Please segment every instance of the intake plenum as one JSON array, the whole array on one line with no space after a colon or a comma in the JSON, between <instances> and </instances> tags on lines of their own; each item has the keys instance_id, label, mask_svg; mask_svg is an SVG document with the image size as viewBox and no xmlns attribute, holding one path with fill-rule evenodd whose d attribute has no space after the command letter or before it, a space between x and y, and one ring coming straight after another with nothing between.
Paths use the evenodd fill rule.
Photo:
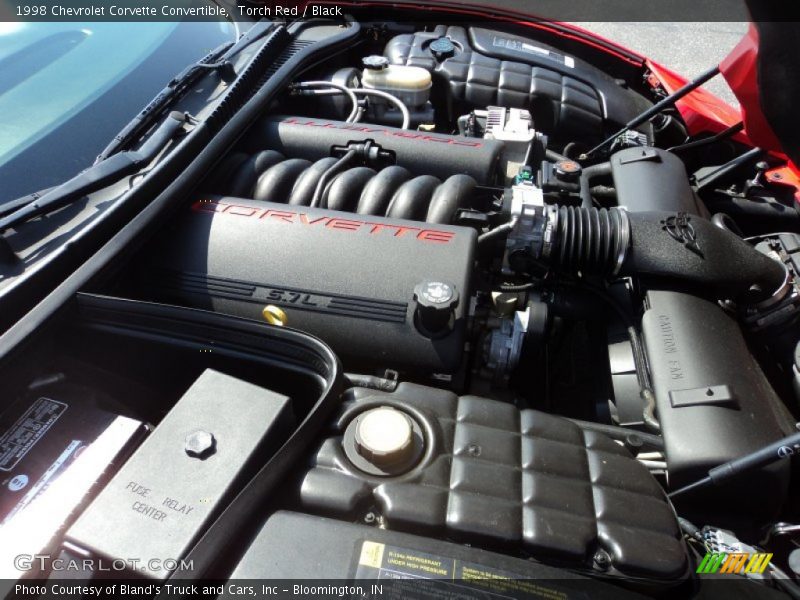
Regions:
<instances>
[{"instance_id":1,"label":"intake plenum","mask_svg":"<svg viewBox=\"0 0 800 600\"><path fill-rule=\"evenodd\" d=\"M268 117L257 124L244 142L245 151L255 154L266 148L275 150L286 156L304 159L313 162L330 156L334 146L345 146L349 143L371 140L393 153L395 158L394 163L405 168L414 175L431 175L443 180L456 172L470 176L480 185L493 185L499 160L504 146L502 141L487 139L480 139L422 131L414 131L366 123L354 123L305 117Z\"/></svg>"},{"instance_id":2,"label":"intake plenum","mask_svg":"<svg viewBox=\"0 0 800 600\"><path fill-rule=\"evenodd\" d=\"M444 182L430 175L413 176L404 166L392 165L378 171L365 166L347 168L329 181L322 190L319 207L359 214L444 224L452 222L458 208L465 207L476 186L474 178L463 174L450 175ZM324 157L313 162L302 158L288 158L274 150L263 150L241 161L232 170L220 188L235 196L299 206L311 206L317 187L323 176L339 160L334 157Z\"/></svg>"},{"instance_id":3,"label":"intake plenum","mask_svg":"<svg viewBox=\"0 0 800 600\"><path fill-rule=\"evenodd\" d=\"M603 209L591 208L561 207L556 210L550 209L545 225L552 233L539 236L549 242L534 250L535 257L544 259L554 267L567 272L601 276L618 275L633 275L653 281L681 281L703 291L710 291L723 298L758 302L769 298L784 288L787 273L784 265L762 253L734 233L715 226L706 219L684 213L656 212L629 213L619 208Z\"/></svg>"}]
</instances>

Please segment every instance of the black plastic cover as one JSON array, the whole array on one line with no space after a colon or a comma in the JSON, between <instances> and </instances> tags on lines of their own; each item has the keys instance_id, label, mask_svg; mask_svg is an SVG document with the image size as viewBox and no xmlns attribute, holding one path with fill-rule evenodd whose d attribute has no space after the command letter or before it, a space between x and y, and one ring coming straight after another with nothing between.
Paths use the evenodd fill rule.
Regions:
<instances>
[{"instance_id":1,"label":"black plastic cover","mask_svg":"<svg viewBox=\"0 0 800 600\"><path fill-rule=\"evenodd\" d=\"M164 418L145 442L121 469L67 533L67 540L73 545L100 557L123 561L134 559L143 561L133 568L138 575L155 579L165 579L171 571L170 562L182 558L210 520L236 489L235 484L241 477L246 465L274 450L284 441L293 425L289 399L266 389L207 368Z\"/></svg>"},{"instance_id":2,"label":"black plastic cover","mask_svg":"<svg viewBox=\"0 0 800 600\"><path fill-rule=\"evenodd\" d=\"M656 147L633 147L616 152L610 159L614 184L617 194L618 205L626 208L630 211L660 211L683 212L697 215L706 216L707 212L690 187L684 164L676 155Z\"/></svg>"},{"instance_id":3,"label":"black plastic cover","mask_svg":"<svg viewBox=\"0 0 800 600\"><path fill-rule=\"evenodd\" d=\"M322 443L301 486L302 506L324 515L353 519L376 510L387 528L420 533L517 553L589 571L598 552L608 557L607 575L641 576L668 581L682 578L688 565L675 516L656 480L623 448L602 434L586 431L566 419L531 410L520 411L512 405L473 396L458 397L454 393L403 382L393 394L360 389L352 390L331 436ZM398 477L375 477L358 470L347 458L341 440L348 423L361 412L377 406L393 406L421 424L427 449L418 466Z\"/></svg>"},{"instance_id":4,"label":"black plastic cover","mask_svg":"<svg viewBox=\"0 0 800 600\"><path fill-rule=\"evenodd\" d=\"M350 368L375 366L431 372L453 372L462 361L476 231L471 229L384 218L250 200L214 196L197 201L155 242L141 270L144 292L148 297L260 320L265 305L277 305L288 315L287 325L312 333L329 343ZM453 326L442 334L427 336L415 322L414 287L425 281L440 281L454 286L462 300L453 310Z\"/></svg>"},{"instance_id":5,"label":"black plastic cover","mask_svg":"<svg viewBox=\"0 0 800 600\"><path fill-rule=\"evenodd\" d=\"M620 270L620 274L636 276L639 280L658 285L673 286L677 282L699 294L732 300L746 305L772 299L786 283L787 269L780 261L757 250L750 242L704 218L686 214L663 211L629 212L627 218L630 224L630 242Z\"/></svg>"},{"instance_id":6,"label":"black plastic cover","mask_svg":"<svg viewBox=\"0 0 800 600\"><path fill-rule=\"evenodd\" d=\"M780 409L781 403L750 352L737 323L718 306L706 300L678 292L650 291L647 295L648 309L643 316L642 329L665 447L670 487L677 488L703 478L709 469L773 442L789 432L789 424ZM764 515L780 505L785 496L788 466L785 462L747 476L738 486L707 487L696 493L708 498L728 498L729 502L706 504L714 507L716 514L735 512L746 515Z\"/></svg>"},{"instance_id":7,"label":"black plastic cover","mask_svg":"<svg viewBox=\"0 0 800 600\"><path fill-rule=\"evenodd\" d=\"M218 564L230 556L219 548L243 547L254 533L253 519L275 495L281 484L304 458L338 406L342 383L341 365L331 349L318 339L293 329L201 310L81 293L60 323L56 345L48 335L47 343L25 347L31 352L8 364L0 364L7 380L30 367L30 363L53 360L58 367L78 359L82 371L99 366L114 374L117 387L129 386L143 380L152 387L148 396L139 396L137 406L155 402L162 411L184 392L205 368L211 368L291 398L291 409L298 425L280 430L285 443L268 459L261 454L252 466L245 469L244 478L252 476L224 509L173 573L171 577L186 580L209 578ZM245 416L252 420L252 410L247 406ZM235 408L223 403L219 410ZM116 520L110 519L105 525L113 527ZM137 558L131 553L125 553L127 558ZM56 351L53 358L47 350Z\"/></svg>"},{"instance_id":8,"label":"black plastic cover","mask_svg":"<svg viewBox=\"0 0 800 600\"><path fill-rule=\"evenodd\" d=\"M369 591L369 580L381 580L384 595L392 597L482 599L499 597L525 600L584 597L588 592L592 599L631 599L644 597L633 592L540 563L506 556L471 547L408 534L280 510L269 518L232 575L232 579L302 580L310 585L309 574L320 580L350 580L349 584L362 585ZM526 580L536 580L533 585L526 585Z\"/></svg>"},{"instance_id":9,"label":"black plastic cover","mask_svg":"<svg viewBox=\"0 0 800 600\"><path fill-rule=\"evenodd\" d=\"M469 175L482 185L491 185L494 181L504 143L496 140L488 140L420 131L414 131L367 123L356 123L297 116L280 116L267 118L256 124L248 135L244 145L247 151L256 152L268 147L290 157L314 161L330 156L334 146L345 146L350 142L360 142L370 139L395 155L395 164L405 168L415 175L431 175L443 180L457 173Z\"/></svg>"},{"instance_id":10,"label":"black plastic cover","mask_svg":"<svg viewBox=\"0 0 800 600\"><path fill-rule=\"evenodd\" d=\"M617 82L595 67L543 44L521 37L486 29L439 25L432 31L398 35L387 43L384 52L392 63L422 67L430 70L435 77L447 87L449 97L455 101L477 107L492 105L530 109L536 128L563 140L576 135L583 139L601 136L607 128L619 127L650 106L642 96L621 87ZM455 55L443 60L436 59L430 47L433 42L442 37L449 38L456 47Z\"/></svg>"}]
</instances>

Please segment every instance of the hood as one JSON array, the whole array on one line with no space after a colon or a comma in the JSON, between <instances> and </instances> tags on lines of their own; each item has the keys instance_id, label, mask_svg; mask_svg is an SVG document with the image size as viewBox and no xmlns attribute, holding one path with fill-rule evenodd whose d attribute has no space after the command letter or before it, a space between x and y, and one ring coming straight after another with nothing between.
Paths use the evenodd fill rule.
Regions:
<instances>
[{"instance_id":1,"label":"hood","mask_svg":"<svg viewBox=\"0 0 800 600\"><path fill-rule=\"evenodd\" d=\"M797 117L796 105L800 95L800 78L796 72L800 63L800 46L796 42L800 33L800 22L780 22L782 16L769 4L748 0L752 22L746 35L720 65L721 71L740 103L743 121L748 135L754 144L767 150L784 154L796 165L800 164L800 121Z\"/></svg>"}]
</instances>

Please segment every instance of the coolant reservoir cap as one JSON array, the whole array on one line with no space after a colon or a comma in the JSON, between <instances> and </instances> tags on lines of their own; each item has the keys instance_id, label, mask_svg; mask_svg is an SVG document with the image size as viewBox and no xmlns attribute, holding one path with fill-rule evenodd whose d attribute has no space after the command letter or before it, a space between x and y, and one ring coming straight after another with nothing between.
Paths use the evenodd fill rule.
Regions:
<instances>
[{"instance_id":1,"label":"coolant reservoir cap","mask_svg":"<svg viewBox=\"0 0 800 600\"><path fill-rule=\"evenodd\" d=\"M380 467L394 465L408 460L414 449L413 444L413 432L411 420L402 412L390 407L379 407L366 412L359 417L355 433L355 442L358 453L373 464Z\"/></svg>"},{"instance_id":2,"label":"coolant reservoir cap","mask_svg":"<svg viewBox=\"0 0 800 600\"><path fill-rule=\"evenodd\" d=\"M453 56L455 54L456 48L453 42L448 37L440 37L429 44L429 50L437 60L442 61Z\"/></svg>"}]
</instances>

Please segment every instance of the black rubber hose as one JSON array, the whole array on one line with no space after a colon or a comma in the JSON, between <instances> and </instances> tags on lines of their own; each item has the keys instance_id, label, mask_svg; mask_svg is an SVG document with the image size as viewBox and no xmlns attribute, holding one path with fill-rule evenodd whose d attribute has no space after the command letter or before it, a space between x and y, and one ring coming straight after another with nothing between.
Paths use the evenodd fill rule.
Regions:
<instances>
[{"instance_id":1,"label":"black rubber hose","mask_svg":"<svg viewBox=\"0 0 800 600\"><path fill-rule=\"evenodd\" d=\"M513 220L500 225L478 236L477 242L480 247L500 237L509 233L515 226L516 222Z\"/></svg>"},{"instance_id":2,"label":"black rubber hose","mask_svg":"<svg viewBox=\"0 0 800 600\"><path fill-rule=\"evenodd\" d=\"M591 180L597 177L611 174L611 162L606 162L584 168L581 173L580 178L580 186L581 206L584 208L591 208L593 205L593 199L591 193Z\"/></svg>"},{"instance_id":3,"label":"black rubber hose","mask_svg":"<svg viewBox=\"0 0 800 600\"><path fill-rule=\"evenodd\" d=\"M476 186L475 180L467 175L459 174L450 177L437 187L430 202L425 220L429 223L446 224L452 223L458 209L464 206L466 201L472 194Z\"/></svg>"},{"instance_id":4,"label":"black rubber hose","mask_svg":"<svg viewBox=\"0 0 800 600\"><path fill-rule=\"evenodd\" d=\"M329 209L350 212L354 212L357 208L359 193L367 183L371 179L376 175L375 171L368 167L361 166L348 169L336 176L324 191L322 202Z\"/></svg>"},{"instance_id":5,"label":"black rubber hose","mask_svg":"<svg viewBox=\"0 0 800 600\"><path fill-rule=\"evenodd\" d=\"M358 152L354 149L349 150L323 173L318 182L315 191L311 204L312 207L326 207L322 203L323 194L328 185L333 179L337 175L343 171L355 160Z\"/></svg>"},{"instance_id":6,"label":"black rubber hose","mask_svg":"<svg viewBox=\"0 0 800 600\"><path fill-rule=\"evenodd\" d=\"M777 202L768 200L760 201L750 199L736 198L732 198L721 201L710 201L706 203L711 212L723 212L734 217L754 217L767 219L784 220L789 220L795 224L800 216L796 208L787 206Z\"/></svg>"},{"instance_id":7,"label":"black rubber hose","mask_svg":"<svg viewBox=\"0 0 800 600\"><path fill-rule=\"evenodd\" d=\"M730 232L740 237L744 237L743 233L739 227L730 215L723 213L717 213L712 216L711 221L714 225Z\"/></svg>"},{"instance_id":8,"label":"black rubber hose","mask_svg":"<svg viewBox=\"0 0 800 600\"><path fill-rule=\"evenodd\" d=\"M678 522L681 529L683 533L701 543L705 544L705 541L699 528L691 522L684 518L678 516Z\"/></svg>"},{"instance_id":9,"label":"black rubber hose","mask_svg":"<svg viewBox=\"0 0 800 600\"><path fill-rule=\"evenodd\" d=\"M411 172L401 166L393 165L385 168L378 172L365 186L360 196L356 212L362 215L368 215L385 216L395 192L407 181L412 178Z\"/></svg>"},{"instance_id":10,"label":"black rubber hose","mask_svg":"<svg viewBox=\"0 0 800 600\"><path fill-rule=\"evenodd\" d=\"M235 171L231 181L230 189L226 191L227 194L238 197L253 197L256 184L260 176L271 167L285 160L285 156L275 150L264 150L253 155L247 160L240 164Z\"/></svg>"},{"instance_id":11,"label":"black rubber hose","mask_svg":"<svg viewBox=\"0 0 800 600\"><path fill-rule=\"evenodd\" d=\"M289 201L295 183L302 172L311 166L311 162L304 159L287 159L271 167L259 176L253 197L257 200L285 203Z\"/></svg>"},{"instance_id":12,"label":"black rubber hose","mask_svg":"<svg viewBox=\"0 0 800 600\"><path fill-rule=\"evenodd\" d=\"M440 182L437 178L429 175L422 175L408 181L399 188L392 199L387 211L387 217L392 218L415 220L425 220L428 204L426 200L432 197L434 191Z\"/></svg>"},{"instance_id":13,"label":"black rubber hose","mask_svg":"<svg viewBox=\"0 0 800 600\"><path fill-rule=\"evenodd\" d=\"M591 194L593 197L612 198L617 198L617 193L616 188L611 186L603 185L595 185L591 187Z\"/></svg>"},{"instance_id":14,"label":"black rubber hose","mask_svg":"<svg viewBox=\"0 0 800 600\"><path fill-rule=\"evenodd\" d=\"M301 173L292 189L291 195L289 199L289 204L297 206L310 206L319 180L325 171L326 171L339 160L334 157L326 157L316 161L307 169Z\"/></svg>"},{"instance_id":15,"label":"black rubber hose","mask_svg":"<svg viewBox=\"0 0 800 600\"><path fill-rule=\"evenodd\" d=\"M573 162L565 156L551 149L547 148L545 151L545 158L549 161L554 163L558 162L565 161Z\"/></svg>"},{"instance_id":16,"label":"black rubber hose","mask_svg":"<svg viewBox=\"0 0 800 600\"><path fill-rule=\"evenodd\" d=\"M551 264L570 273L585 272L604 276L613 275L619 272L628 247L630 235L626 212L616 209L573 207L561 206L558 211L557 234L557 250L550 258Z\"/></svg>"},{"instance_id":17,"label":"black rubber hose","mask_svg":"<svg viewBox=\"0 0 800 600\"><path fill-rule=\"evenodd\" d=\"M704 146L710 144L726 139L744 129L744 123L740 121L739 123L735 124L715 135L679 145L667 148L667 151L675 153Z\"/></svg>"},{"instance_id":18,"label":"black rubber hose","mask_svg":"<svg viewBox=\"0 0 800 600\"><path fill-rule=\"evenodd\" d=\"M703 218L669 212L629 212L616 208L606 209L566 207L558 208L555 240L549 247L541 246L542 258L563 272L602 276L632 275L652 281L679 281L726 298L751 304L766 300L783 288L787 275L785 265L760 252L739 236Z\"/></svg>"}]
</instances>

